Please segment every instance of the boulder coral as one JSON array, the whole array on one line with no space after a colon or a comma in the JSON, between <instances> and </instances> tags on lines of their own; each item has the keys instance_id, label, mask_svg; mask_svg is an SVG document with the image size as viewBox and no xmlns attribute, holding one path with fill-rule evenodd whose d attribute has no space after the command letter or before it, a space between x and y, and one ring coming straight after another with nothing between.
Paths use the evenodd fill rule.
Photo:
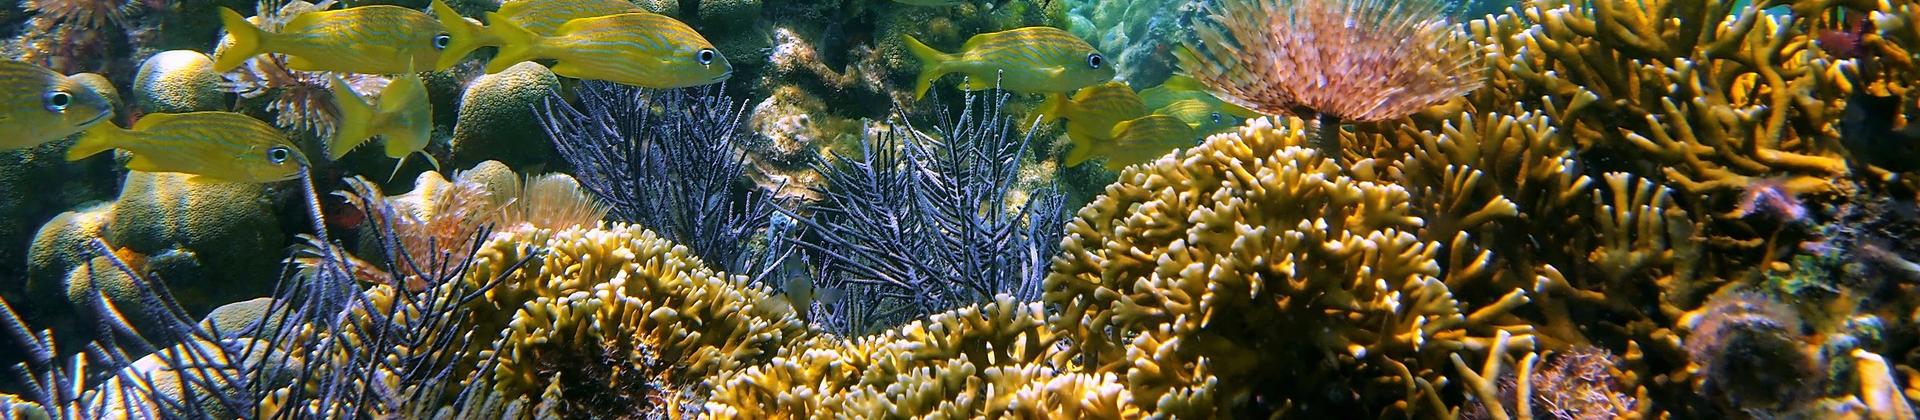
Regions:
<instances>
[{"instance_id":1,"label":"boulder coral","mask_svg":"<svg viewBox=\"0 0 1920 420\"><path fill-rule=\"evenodd\" d=\"M261 296L268 292L280 274L279 255L286 242L267 188L261 185L212 181L175 173L130 172L109 214L104 238L108 244L152 256L175 252L190 259L177 265L185 272L159 272L185 306L196 312L202 312L220 304Z\"/></svg>"},{"instance_id":2,"label":"boulder coral","mask_svg":"<svg viewBox=\"0 0 1920 420\"><path fill-rule=\"evenodd\" d=\"M228 106L221 84L225 79L214 70L212 59L197 51L185 50L172 50L153 55L143 62L134 78L133 84L134 102L144 113L176 113L223 110Z\"/></svg>"},{"instance_id":3,"label":"boulder coral","mask_svg":"<svg viewBox=\"0 0 1920 420\"><path fill-rule=\"evenodd\" d=\"M549 69L537 63L519 63L499 73L480 76L468 84L462 96L451 140L454 167L466 167L487 160L498 160L512 167L521 168L549 162L555 154L551 142L541 129L533 109L541 101L560 89L560 81Z\"/></svg>"}]
</instances>

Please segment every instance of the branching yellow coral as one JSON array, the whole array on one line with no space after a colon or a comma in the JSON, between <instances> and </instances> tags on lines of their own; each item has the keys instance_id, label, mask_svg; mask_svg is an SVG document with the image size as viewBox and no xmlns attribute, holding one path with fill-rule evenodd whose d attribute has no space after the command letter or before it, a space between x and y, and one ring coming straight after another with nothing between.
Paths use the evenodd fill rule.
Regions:
<instances>
[{"instance_id":1,"label":"branching yellow coral","mask_svg":"<svg viewBox=\"0 0 1920 420\"><path fill-rule=\"evenodd\" d=\"M750 286L746 278L710 272L683 249L637 227L617 225L607 229L570 229L548 234L534 229L500 236L483 249L469 279L489 280L526 254L539 250L538 261L506 277L473 304L512 312L509 319L479 315L476 322L486 331L504 330L500 340L480 356L494 359L489 375L494 389L508 398L535 395L551 387L568 402L555 409L564 415L608 416L617 413L682 411L666 402L703 396L701 379L764 363L783 347L804 336L806 329L789 307L778 305L766 289Z\"/></svg>"},{"instance_id":2,"label":"branching yellow coral","mask_svg":"<svg viewBox=\"0 0 1920 420\"><path fill-rule=\"evenodd\" d=\"M1002 294L995 302L962 308L908 324L879 335L848 340L824 336L787 350L773 361L722 380L706 407L715 418L795 418L842 414L877 417L1135 418L1155 413L1143 411L1120 375L1112 373L1072 373L1056 367L1065 365L1062 338L1050 330L1040 303L1019 303ZM1208 417L1205 387L1175 406L1194 408L1198 411L1161 412L1157 414Z\"/></svg>"},{"instance_id":3,"label":"branching yellow coral","mask_svg":"<svg viewBox=\"0 0 1920 420\"><path fill-rule=\"evenodd\" d=\"M1531 326L1511 324L1503 314L1529 301L1519 288L1480 308L1469 308L1454 299L1434 257L1440 246L1414 236L1425 222L1414 215L1407 190L1396 185L1357 180L1311 149L1300 148L1299 123L1279 128L1261 119L1237 132L1215 136L1197 148L1128 170L1073 221L1045 288L1046 300L1063 306L1053 326L1072 340L1075 360L1094 372L1125 372L1134 397L1146 408L1169 391L1206 379L1182 373L1206 365L1220 382L1215 400L1222 408L1240 410L1265 400L1266 409L1289 409L1302 412L1405 411L1445 412L1446 400L1435 391L1450 353L1492 347L1495 332L1508 331L1519 337L1516 350L1531 349ZM1355 389L1354 397L1335 397L1316 391L1330 386Z\"/></svg>"},{"instance_id":4,"label":"branching yellow coral","mask_svg":"<svg viewBox=\"0 0 1920 420\"><path fill-rule=\"evenodd\" d=\"M1501 92L1475 101L1498 107L1518 101L1537 103L1582 147L1625 153L1657 163L1655 168L1686 192L1741 190L1754 178L1774 176L1825 178L1849 172L1826 139L1837 134L1831 126L1837 119L1840 95L1815 95L1846 83L1812 44L1805 19L1775 16L1760 10L1775 4L1789 4L1799 16L1819 15L1842 1L1754 2L1753 7L1734 11L1735 0L1575 0L1532 3L1504 16L1471 24L1473 35L1487 45L1495 72L1489 91ZM1794 182L1812 192L1825 190L1826 183Z\"/></svg>"}]
</instances>

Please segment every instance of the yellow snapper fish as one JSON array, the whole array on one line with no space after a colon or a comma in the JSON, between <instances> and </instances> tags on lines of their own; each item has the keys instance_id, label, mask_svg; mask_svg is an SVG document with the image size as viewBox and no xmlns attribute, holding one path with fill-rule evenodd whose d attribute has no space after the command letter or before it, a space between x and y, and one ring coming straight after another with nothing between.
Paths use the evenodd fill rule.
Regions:
<instances>
[{"instance_id":1,"label":"yellow snapper fish","mask_svg":"<svg viewBox=\"0 0 1920 420\"><path fill-rule=\"evenodd\" d=\"M337 75L333 76L331 87L336 106L340 112L338 128L332 141L328 143L329 159L337 160L373 136L382 136L386 156L400 160L396 170L414 153L423 151L431 139L433 129L432 112L424 84L417 73L407 73L393 79L381 93L376 102L369 102L352 90L344 80ZM431 156L422 153L438 170L438 163Z\"/></svg>"},{"instance_id":2,"label":"yellow snapper fish","mask_svg":"<svg viewBox=\"0 0 1920 420\"><path fill-rule=\"evenodd\" d=\"M112 149L124 150L132 156L126 167L134 171L183 173L230 182L266 183L296 178L308 161L285 134L268 124L243 114L216 111L173 114L148 114L136 122L131 130L109 124L88 129L68 152L67 160L78 160Z\"/></svg>"},{"instance_id":3,"label":"yellow snapper fish","mask_svg":"<svg viewBox=\"0 0 1920 420\"><path fill-rule=\"evenodd\" d=\"M1119 122L1146 116L1148 112L1141 99L1126 83L1115 81L1091 86L1076 91L1070 100L1063 94L1049 94L1041 105L1041 121L1045 123L1065 117L1068 136L1078 148L1111 139L1112 127Z\"/></svg>"},{"instance_id":4,"label":"yellow snapper fish","mask_svg":"<svg viewBox=\"0 0 1920 420\"><path fill-rule=\"evenodd\" d=\"M286 54L288 68L301 71L323 71L368 74L397 74L423 69L445 70L436 66L442 51L455 41L439 22L421 11L397 6L374 5L303 13L290 18L277 33L264 31L233 10L222 7L218 13L233 41L228 48L216 54L215 71L226 72L238 67L254 56L267 53Z\"/></svg>"},{"instance_id":5,"label":"yellow snapper fish","mask_svg":"<svg viewBox=\"0 0 1920 420\"><path fill-rule=\"evenodd\" d=\"M1182 99L1168 104L1153 111L1153 114L1166 115L1181 119L1195 130L1195 134L1202 137L1233 130L1242 124L1243 118L1228 113L1211 104L1199 99Z\"/></svg>"},{"instance_id":6,"label":"yellow snapper fish","mask_svg":"<svg viewBox=\"0 0 1920 420\"><path fill-rule=\"evenodd\" d=\"M1259 113L1221 100L1211 94L1201 83L1189 76L1176 74L1172 76L1160 85L1140 91L1139 94L1148 109L1162 109L1177 101L1192 99L1201 101L1219 112L1243 119L1261 117Z\"/></svg>"},{"instance_id":7,"label":"yellow snapper fish","mask_svg":"<svg viewBox=\"0 0 1920 420\"><path fill-rule=\"evenodd\" d=\"M29 148L64 138L105 120L113 114L112 102L99 93L76 80L40 66L20 61L0 60L0 94L0 102L9 105L0 109L0 140L0 150Z\"/></svg>"},{"instance_id":8,"label":"yellow snapper fish","mask_svg":"<svg viewBox=\"0 0 1920 420\"><path fill-rule=\"evenodd\" d=\"M496 12L488 14L488 20L504 43L495 57L488 63L487 73L498 73L519 62L546 59L557 61L550 69L557 75L579 79L599 80L646 88L678 88L718 83L732 75L731 65L710 42L686 24L667 16L651 13L628 13L571 20L562 25L550 36L538 34L520 26Z\"/></svg>"},{"instance_id":9,"label":"yellow snapper fish","mask_svg":"<svg viewBox=\"0 0 1920 420\"><path fill-rule=\"evenodd\" d=\"M1115 71L1103 55L1086 42L1065 31L1050 27L1028 27L1005 31L975 35L965 42L958 53L950 54L931 48L910 35L903 37L909 52L923 63L915 87L916 99L922 98L935 80L949 73L960 73L969 77L963 87L968 90L985 90L997 86L1010 91L1024 93L1063 93L1113 79Z\"/></svg>"},{"instance_id":10,"label":"yellow snapper fish","mask_svg":"<svg viewBox=\"0 0 1920 420\"><path fill-rule=\"evenodd\" d=\"M626 0L517 0L504 3L496 13L526 30L542 36L551 36L566 22L577 19L647 11ZM434 13L452 37L452 41L442 53L435 68L449 68L473 51L483 47L496 47L504 45L503 40L492 32L497 28L488 27L462 17L442 0L434 0L431 6Z\"/></svg>"},{"instance_id":11,"label":"yellow snapper fish","mask_svg":"<svg viewBox=\"0 0 1920 420\"><path fill-rule=\"evenodd\" d=\"M1105 168L1117 172L1129 165L1151 161L1176 148L1192 146L1198 136L1186 122L1174 117L1162 115L1151 115L1115 124L1110 144L1100 146L1098 152L1106 158ZM1067 155L1065 163L1069 166L1077 166L1092 158L1095 151L1093 147L1081 147L1077 146Z\"/></svg>"}]
</instances>

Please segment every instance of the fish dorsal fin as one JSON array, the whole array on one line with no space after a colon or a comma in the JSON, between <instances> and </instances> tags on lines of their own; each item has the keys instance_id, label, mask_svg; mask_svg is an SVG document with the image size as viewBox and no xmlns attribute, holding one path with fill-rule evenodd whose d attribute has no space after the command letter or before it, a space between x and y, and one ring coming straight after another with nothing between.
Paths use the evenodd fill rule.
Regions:
<instances>
[{"instance_id":1,"label":"fish dorsal fin","mask_svg":"<svg viewBox=\"0 0 1920 420\"><path fill-rule=\"evenodd\" d=\"M993 42L1000 35L992 33L981 34L970 37L954 54L957 55L963 55L975 52L981 47L990 42Z\"/></svg>"},{"instance_id":2,"label":"fish dorsal fin","mask_svg":"<svg viewBox=\"0 0 1920 420\"><path fill-rule=\"evenodd\" d=\"M181 118L191 113L174 114L166 113L155 113L142 115L130 129L134 131L144 131L156 126Z\"/></svg>"},{"instance_id":3,"label":"fish dorsal fin","mask_svg":"<svg viewBox=\"0 0 1920 420\"><path fill-rule=\"evenodd\" d=\"M1205 89L1198 81L1190 76L1182 74L1176 74L1169 77L1161 86L1166 88L1173 89L1204 91Z\"/></svg>"},{"instance_id":4,"label":"fish dorsal fin","mask_svg":"<svg viewBox=\"0 0 1920 420\"><path fill-rule=\"evenodd\" d=\"M287 20L276 32L281 33L300 33L316 27L321 23L323 16L320 16L327 10L314 10L300 13Z\"/></svg>"}]
</instances>

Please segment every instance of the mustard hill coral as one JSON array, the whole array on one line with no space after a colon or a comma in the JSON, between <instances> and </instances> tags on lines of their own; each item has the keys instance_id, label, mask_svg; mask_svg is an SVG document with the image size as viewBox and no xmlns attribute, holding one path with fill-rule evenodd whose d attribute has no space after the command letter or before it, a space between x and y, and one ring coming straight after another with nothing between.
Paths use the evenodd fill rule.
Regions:
<instances>
[{"instance_id":1,"label":"mustard hill coral","mask_svg":"<svg viewBox=\"0 0 1920 420\"><path fill-rule=\"evenodd\" d=\"M1206 22L1196 26L1201 42L1178 51L1181 67L1227 101L1269 115L1291 114L1319 122L1322 130L1336 129L1340 121L1373 122L1399 119L1434 104L1472 91L1481 85L1482 61L1471 40L1442 14L1446 4L1430 0L1397 1L1381 0L1233 0L1220 3ZM1324 152L1338 152L1338 138L1318 133L1315 140Z\"/></svg>"},{"instance_id":2,"label":"mustard hill coral","mask_svg":"<svg viewBox=\"0 0 1920 420\"><path fill-rule=\"evenodd\" d=\"M1046 300L1063 306L1052 326L1076 343L1070 352L1091 372L1125 372L1136 399L1146 407L1173 390L1209 379L1178 373L1197 365L1208 365L1220 382L1214 401L1227 412L1287 410L1291 413L1398 411L1444 414L1449 398L1438 393L1448 356L1460 350L1483 350L1495 344L1494 332L1506 331L1518 337L1509 347L1521 351L1532 347L1531 327L1506 315L1529 300L1523 288L1504 291L1501 298L1474 309L1455 300L1435 258L1440 245L1413 235L1424 225L1401 186L1357 180L1343 174L1332 160L1299 146L1303 135L1298 123L1277 127L1263 118L1236 132L1214 136L1201 146L1123 171L1120 180L1078 213L1045 284ZM1355 392L1331 395L1316 391L1331 386ZM1259 343L1302 343L1281 348Z\"/></svg>"}]
</instances>

